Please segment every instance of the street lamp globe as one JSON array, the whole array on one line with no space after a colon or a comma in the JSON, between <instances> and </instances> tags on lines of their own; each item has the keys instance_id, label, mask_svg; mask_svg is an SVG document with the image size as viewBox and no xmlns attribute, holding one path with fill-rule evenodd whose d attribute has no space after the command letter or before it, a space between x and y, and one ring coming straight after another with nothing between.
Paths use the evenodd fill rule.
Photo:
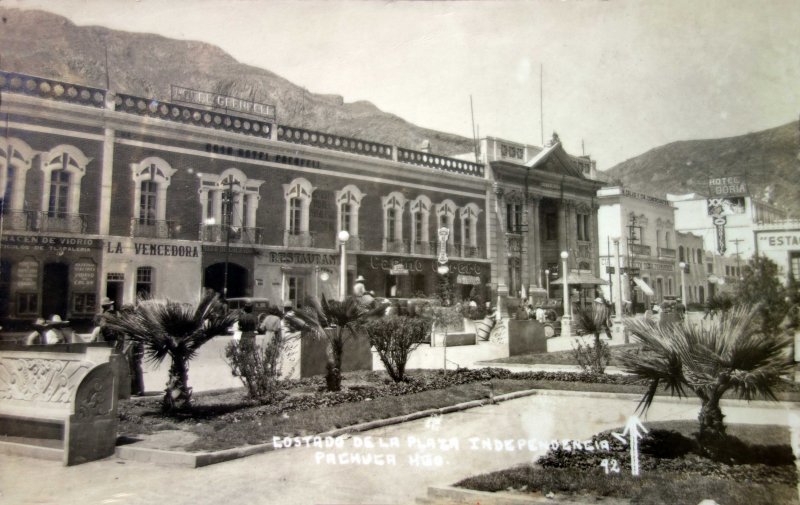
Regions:
<instances>
[{"instance_id":1,"label":"street lamp globe","mask_svg":"<svg viewBox=\"0 0 800 505\"><path fill-rule=\"evenodd\" d=\"M686 263L684 262L679 262L679 266L682 270L685 269L686 265Z\"/></svg>"},{"instance_id":2,"label":"street lamp globe","mask_svg":"<svg viewBox=\"0 0 800 505\"><path fill-rule=\"evenodd\" d=\"M323 282L327 282L329 280L330 276L329 272L325 270L323 270L320 274L320 278Z\"/></svg>"},{"instance_id":3,"label":"street lamp globe","mask_svg":"<svg viewBox=\"0 0 800 505\"><path fill-rule=\"evenodd\" d=\"M338 233L337 237L340 242L345 243L349 240L350 236L349 232L346 230L342 230Z\"/></svg>"},{"instance_id":4,"label":"street lamp globe","mask_svg":"<svg viewBox=\"0 0 800 505\"><path fill-rule=\"evenodd\" d=\"M449 274L449 267L446 265L441 265L437 267L437 272L441 275L446 275L448 272Z\"/></svg>"},{"instance_id":5,"label":"street lamp globe","mask_svg":"<svg viewBox=\"0 0 800 505\"><path fill-rule=\"evenodd\" d=\"M561 259L565 260L569 257L569 253L566 251L562 251L560 254Z\"/></svg>"}]
</instances>

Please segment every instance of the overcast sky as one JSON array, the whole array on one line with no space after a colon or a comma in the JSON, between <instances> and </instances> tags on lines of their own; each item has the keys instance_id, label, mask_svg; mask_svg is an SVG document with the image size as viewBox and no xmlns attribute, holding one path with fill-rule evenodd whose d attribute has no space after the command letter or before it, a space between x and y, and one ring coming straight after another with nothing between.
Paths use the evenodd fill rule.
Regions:
<instances>
[{"instance_id":1,"label":"overcast sky","mask_svg":"<svg viewBox=\"0 0 800 505\"><path fill-rule=\"evenodd\" d=\"M471 137L469 98L472 94L480 133L537 145L541 143L539 67L544 67L544 131L547 139L555 129L571 153L580 154L582 139L602 170L657 146L677 140L731 136L785 124L800 116L800 0L744 1L740 0L600 1L591 0L491 2L343 2L232 0L0 0L0 5L42 9L63 15L80 25L93 24L132 31L157 33L174 38L201 40L218 45L240 61L266 68L314 92L344 95L345 101L368 100L419 125Z\"/></svg>"}]
</instances>

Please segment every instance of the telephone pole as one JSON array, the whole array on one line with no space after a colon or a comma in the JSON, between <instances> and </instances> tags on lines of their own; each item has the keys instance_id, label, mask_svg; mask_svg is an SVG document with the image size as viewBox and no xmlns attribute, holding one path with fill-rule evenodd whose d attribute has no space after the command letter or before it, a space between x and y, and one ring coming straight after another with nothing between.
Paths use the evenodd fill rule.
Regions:
<instances>
[{"instance_id":1,"label":"telephone pole","mask_svg":"<svg viewBox=\"0 0 800 505\"><path fill-rule=\"evenodd\" d=\"M735 246L735 250L737 270L737 277L740 276L740 259L739 244L745 240L738 238L737 239L729 240L729 242L733 243Z\"/></svg>"},{"instance_id":2,"label":"telephone pole","mask_svg":"<svg viewBox=\"0 0 800 505\"><path fill-rule=\"evenodd\" d=\"M223 300L227 300L228 290L228 279L230 248L230 236L232 229L232 223L234 203L234 199L233 186L235 181L233 176L229 176L225 193L227 204L226 214L224 223L226 240L225 243L225 257L223 283Z\"/></svg>"}]
</instances>

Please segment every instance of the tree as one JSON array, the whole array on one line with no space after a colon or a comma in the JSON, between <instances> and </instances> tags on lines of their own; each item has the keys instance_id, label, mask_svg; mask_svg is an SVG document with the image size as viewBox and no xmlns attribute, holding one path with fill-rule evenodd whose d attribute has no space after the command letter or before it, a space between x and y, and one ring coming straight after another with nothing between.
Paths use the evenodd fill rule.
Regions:
<instances>
[{"instance_id":1,"label":"tree","mask_svg":"<svg viewBox=\"0 0 800 505\"><path fill-rule=\"evenodd\" d=\"M788 309L785 290L778 278L778 266L771 260L763 256L756 256L749 260L747 265L742 268L742 277L737 286L736 295L738 303L755 307L762 330L767 333L776 333Z\"/></svg>"},{"instance_id":2,"label":"tree","mask_svg":"<svg viewBox=\"0 0 800 505\"><path fill-rule=\"evenodd\" d=\"M627 352L621 356L623 369L647 383L648 388L638 406L644 412L649 408L660 385L679 397L685 396L687 389L701 399L701 407L699 415L699 441L707 448L724 439L726 434L720 400L727 391L733 391L741 398L749 401L758 397L775 400L773 387L781 381L780 376L793 366L783 353L790 340L777 334L763 332L756 320L756 310L745 306L739 306L721 314L719 318L699 324L681 321L660 325L642 318L626 318L625 326L643 346L640 353Z\"/></svg>"},{"instance_id":3,"label":"tree","mask_svg":"<svg viewBox=\"0 0 800 505\"><path fill-rule=\"evenodd\" d=\"M366 322L363 327L369 338L371 344L376 350L390 377L396 382L405 381L405 370L407 362L411 354L423 341L430 332L432 323L430 319L420 317L398 316L391 316L386 318L376 319Z\"/></svg>"},{"instance_id":4,"label":"tree","mask_svg":"<svg viewBox=\"0 0 800 505\"><path fill-rule=\"evenodd\" d=\"M596 374L603 374L610 360L610 352L608 344L600 339L600 334L604 333L611 338L608 322L610 311L605 304L593 303L591 309L580 310L576 311L575 327L579 335L593 335L594 339L593 346L585 346L578 341L577 346L573 350L573 354L579 365L583 370Z\"/></svg>"},{"instance_id":5,"label":"tree","mask_svg":"<svg viewBox=\"0 0 800 505\"><path fill-rule=\"evenodd\" d=\"M169 412L190 407L192 390L188 385L188 362L196 356L200 347L217 335L224 334L236 320L235 313L225 311L218 295L212 292L205 294L195 309L190 305L167 300L163 301L141 299L133 310L107 315L105 323L110 330L144 347L145 359L159 365L168 355L171 360L168 379L162 403L162 410Z\"/></svg>"},{"instance_id":6,"label":"tree","mask_svg":"<svg viewBox=\"0 0 800 505\"><path fill-rule=\"evenodd\" d=\"M306 302L307 307L285 314L285 320L290 327L296 330L307 332L326 343L326 384L329 391L339 391L341 387L342 375L341 366L345 343L350 338L356 335L357 326L368 317L382 314L385 310L384 306L367 307L359 303L358 299L352 296L348 297L343 301L327 300L323 295L321 299L309 298Z\"/></svg>"}]
</instances>

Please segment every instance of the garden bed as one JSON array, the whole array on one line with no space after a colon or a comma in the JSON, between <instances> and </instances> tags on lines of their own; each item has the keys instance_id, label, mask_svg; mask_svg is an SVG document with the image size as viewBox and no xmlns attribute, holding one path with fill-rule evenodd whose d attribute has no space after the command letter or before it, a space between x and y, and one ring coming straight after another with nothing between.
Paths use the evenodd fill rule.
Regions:
<instances>
[{"instance_id":1,"label":"garden bed","mask_svg":"<svg viewBox=\"0 0 800 505\"><path fill-rule=\"evenodd\" d=\"M611 440L610 451L594 452L551 450L534 464L524 465L463 480L455 486L478 491L501 492L528 495L578 498L591 502L604 498L630 499L634 504L649 504L694 505L709 498L726 505L798 503L797 474L788 428L762 425L729 425L727 443L715 459L705 456L696 443L693 433L697 430L697 423L684 421L648 423L649 434L640 442L640 477L633 477L630 472L629 449L605 432L596 436L595 440ZM621 471L607 473L601 462L614 459ZM612 431L622 432L621 428Z\"/></svg>"},{"instance_id":2,"label":"garden bed","mask_svg":"<svg viewBox=\"0 0 800 505\"><path fill-rule=\"evenodd\" d=\"M645 387L624 376L583 374L566 372L535 372L513 373L503 369L485 368L480 370L438 371L412 371L408 382L395 384L382 372L346 372L342 392L324 392L324 377L318 377L291 381L286 384L284 397L264 406L248 399L244 389L195 395L192 409L170 415L160 412L160 397L136 398L119 403L119 435L128 438L169 430L178 430L197 436L179 448L188 451L212 451L268 442L275 436L301 436L312 435L364 422L400 416L428 409L445 407L468 401L484 399L494 395L532 389L565 390L643 394ZM800 401L800 388L792 384L785 384L786 391L778 393L781 400Z\"/></svg>"}]
</instances>

